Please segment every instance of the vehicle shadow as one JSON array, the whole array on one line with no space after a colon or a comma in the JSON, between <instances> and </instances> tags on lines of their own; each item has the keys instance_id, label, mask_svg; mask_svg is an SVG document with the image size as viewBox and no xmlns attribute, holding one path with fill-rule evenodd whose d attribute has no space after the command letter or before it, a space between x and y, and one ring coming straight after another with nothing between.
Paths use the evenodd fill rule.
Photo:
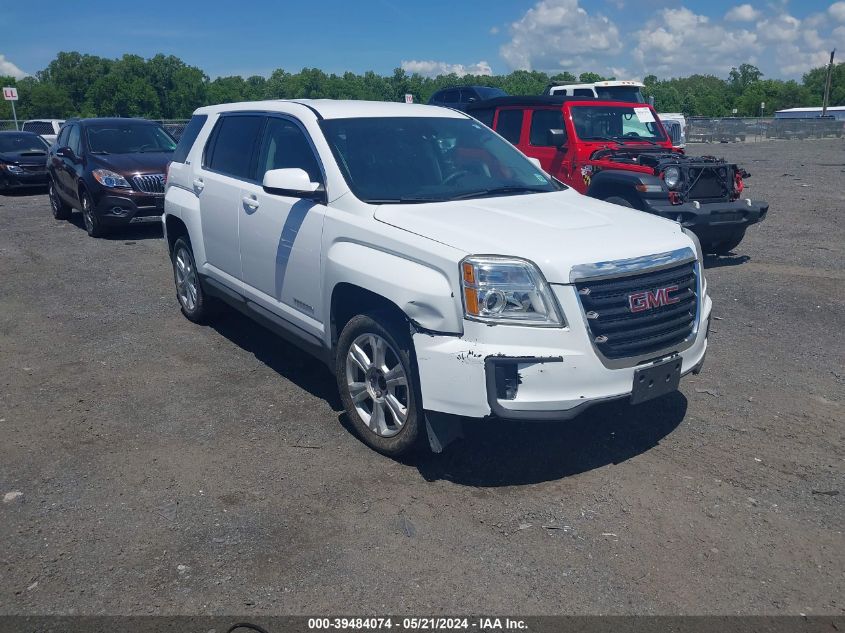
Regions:
<instances>
[{"instance_id":1,"label":"vehicle shadow","mask_svg":"<svg viewBox=\"0 0 845 633\"><path fill-rule=\"evenodd\" d=\"M317 397L327 402L335 412L343 409L333 376L322 362L294 346L233 308L223 305L209 326L238 346L255 356L260 361L287 380Z\"/></svg>"},{"instance_id":2,"label":"vehicle shadow","mask_svg":"<svg viewBox=\"0 0 845 633\"><path fill-rule=\"evenodd\" d=\"M37 195L45 195L47 191L46 187L38 186L17 189L5 190L0 189L0 204L2 204L3 198L20 198L29 197Z\"/></svg>"},{"instance_id":3,"label":"vehicle shadow","mask_svg":"<svg viewBox=\"0 0 845 633\"><path fill-rule=\"evenodd\" d=\"M447 446L442 454L430 453L424 437L420 448L397 461L410 467L415 467L426 481L448 480L457 484L478 487L492 487L530 484L559 479L630 459L651 449L680 425L685 416L688 404L682 393L677 392L634 407L623 401L600 404L571 421L535 421L463 420L464 437ZM326 402L338 415L337 420L349 433L349 442L361 441L343 409L334 378L322 362L295 347L232 308L222 307L209 326L265 364L279 375Z\"/></svg>"},{"instance_id":4,"label":"vehicle shadow","mask_svg":"<svg viewBox=\"0 0 845 633\"><path fill-rule=\"evenodd\" d=\"M705 255L704 260L704 268L706 269L737 266L747 263L751 258L747 255L739 255L731 253L723 256L713 255Z\"/></svg>"},{"instance_id":5,"label":"vehicle shadow","mask_svg":"<svg viewBox=\"0 0 845 633\"><path fill-rule=\"evenodd\" d=\"M683 421L688 403L683 394L677 392L634 407L623 401L598 405L571 421L542 422L538 421L510 422L493 420L464 422L465 437L448 446L441 455L420 451L413 464L427 481L447 480L457 484L478 487L493 487L531 484L560 479L612 464L618 464L647 451L656 446Z\"/></svg>"},{"instance_id":6,"label":"vehicle shadow","mask_svg":"<svg viewBox=\"0 0 845 633\"><path fill-rule=\"evenodd\" d=\"M110 241L132 241L163 238L163 230L160 222L154 222L156 223L131 225L120 227L110 227L104 236L97 239L102 239ZM84 222L81 212L74 211L68 221L72 225L85 232Z\"/></svg>"}]
</instances>

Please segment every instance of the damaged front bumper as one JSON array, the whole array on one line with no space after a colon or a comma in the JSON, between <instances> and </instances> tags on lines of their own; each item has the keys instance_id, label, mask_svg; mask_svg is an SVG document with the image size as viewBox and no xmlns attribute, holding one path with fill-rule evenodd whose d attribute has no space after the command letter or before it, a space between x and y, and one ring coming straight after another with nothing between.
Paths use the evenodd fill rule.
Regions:
<instances>
[{"instance_id":1,"label":"damaged front bumper","mask_svg":"<svg viewBox=\"0 0 845 633\"><path fill-rule=\"evenodd\" d=\"M554 286L555 293L570 321L565 328L544 328L504 325L492 326L467 320L463 336L434 335L420 332L414 338L424 408L428 411L477 418L494 417L504 419L563 420L571 419L592 405L614 399L629 398L633 390L635 372L671 359L680 360L682 375L699 370L704 360L712 302L706 294L703 298L692 343L681 351L656 354L654 358L630 366L608 367L596 353L584 323L576 317L581 308L573 286Z\"/></svg>"}]
</instances>

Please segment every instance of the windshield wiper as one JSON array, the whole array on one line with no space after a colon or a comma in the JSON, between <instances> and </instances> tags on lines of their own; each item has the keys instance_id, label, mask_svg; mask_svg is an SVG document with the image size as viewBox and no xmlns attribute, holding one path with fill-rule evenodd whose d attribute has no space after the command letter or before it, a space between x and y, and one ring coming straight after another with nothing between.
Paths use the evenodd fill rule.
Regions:
<instances>
[{"instance_id":1,"label":"windshield wiper","mask_svg":"<svg viewBox=\"0 0 845 633\"><path fill-rule=\"evenodd\" d=\"M103 150L93 150L89 153L96 155L106 155L110 154L110 152Z\"/></svg>"},{"instance_id":2,"label":"windshield wiper","mask_svg":"<svg viewBox=\"0 0 845 633\"><path fill-rule=\"evenodd\" d=\"M405 197L400 198L386 199L367 199L366 202L373 204L411 204L432 203L448 201L447 199L439 198L406 197Z\"/></svg>"},{"instance_id":3,"label":"windshield wiper","mask_svg":"<svg viewBox=\"0 0 845 633\"><path fill-rule=\"evenodd\" d=\"M534 193L546 193L550 190L535 187L519 186L504 186L495 188L488 189L470 192L451 197L450 200L458 200L492 196L499 194Z\"/></svg>"},{"instance_id":4,"label":"windshield wiper","mask_svg":"<svg viewBox=\"0 0 845 633\"><path fill-rule=\"evenodd\" d=\"M624 143L633 142L641 142L648 143L652 145L657 145L657 143L653 141L639 136L633 137L617 137L620 141Z\"/></svg>"},{"instance_id":5,"label":"windshield wiper","mask_svg":"<svg viewBox=\"0 0 845 633\"><path fill-rule=\"evenodd\" d=\"M582 140L598 140L614 142L618 144L620 142L617 138L602 136L590 136L588 137L582 137Z\"/></svg>"}]
</instances>

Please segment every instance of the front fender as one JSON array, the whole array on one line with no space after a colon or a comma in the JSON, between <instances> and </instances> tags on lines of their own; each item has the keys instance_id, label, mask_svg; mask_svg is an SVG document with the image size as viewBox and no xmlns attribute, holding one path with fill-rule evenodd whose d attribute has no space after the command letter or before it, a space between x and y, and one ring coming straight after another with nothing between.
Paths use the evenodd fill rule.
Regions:
<instances>
[{"instance_id":1,"label":"front fender","mask_svg":"<svg viewBox=\"0 0 845 633\"><path fill-rule=\"evenodd\" d=\"M604 192L613 189L623 188L636 192L634 188L638 185L656 185L662 188L663 184L659 178L650 174L631 171L611 169L603 169L593 174L587 194L592 197L599 197Z\"/></svg>"},{"instance_id":2,"label":"front fender","mask_svg":"<svg viewBox=\"0 0 845 633\"><path fill-rule=\"evenodd\" d=\"M424 329L442 333L462 334L462 320L451 282L445 273L423 262L415 261L401 255L352 241L340 241L334 243L327 252L325 276L328 306L335 287L341 283L348 283L362 288L381 296L396 305L415 324Z\"/></svg>"}]
</instances>

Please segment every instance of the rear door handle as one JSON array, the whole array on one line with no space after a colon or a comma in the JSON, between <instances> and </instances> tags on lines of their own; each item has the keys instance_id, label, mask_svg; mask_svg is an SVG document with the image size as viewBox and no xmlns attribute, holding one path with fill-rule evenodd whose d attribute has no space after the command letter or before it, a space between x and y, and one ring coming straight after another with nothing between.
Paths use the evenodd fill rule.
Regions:
<instances>
[{"instance_id":1,"label":"rear door handle","mask_svg":"<svg viewBox=\"0 0 845 633\"><path fill-rule=\"evenodd\" d=\"M244 205L252 209L256 209L259 207L259 203L255 196L250 195L246 195L242 197L242 201Z\"/></svg>"},{"instance_id":2,"label":"rear door handle","mask_svg":"<svg viewBox=\"0 0 845 633\"><path fill-rule=\"evenodd\" d=\"M204 181L200 178L196 178L194 179L193 180L193 186L197 193L201 192L203 190L204 186Z\"/></svg>"}]
</instances>

